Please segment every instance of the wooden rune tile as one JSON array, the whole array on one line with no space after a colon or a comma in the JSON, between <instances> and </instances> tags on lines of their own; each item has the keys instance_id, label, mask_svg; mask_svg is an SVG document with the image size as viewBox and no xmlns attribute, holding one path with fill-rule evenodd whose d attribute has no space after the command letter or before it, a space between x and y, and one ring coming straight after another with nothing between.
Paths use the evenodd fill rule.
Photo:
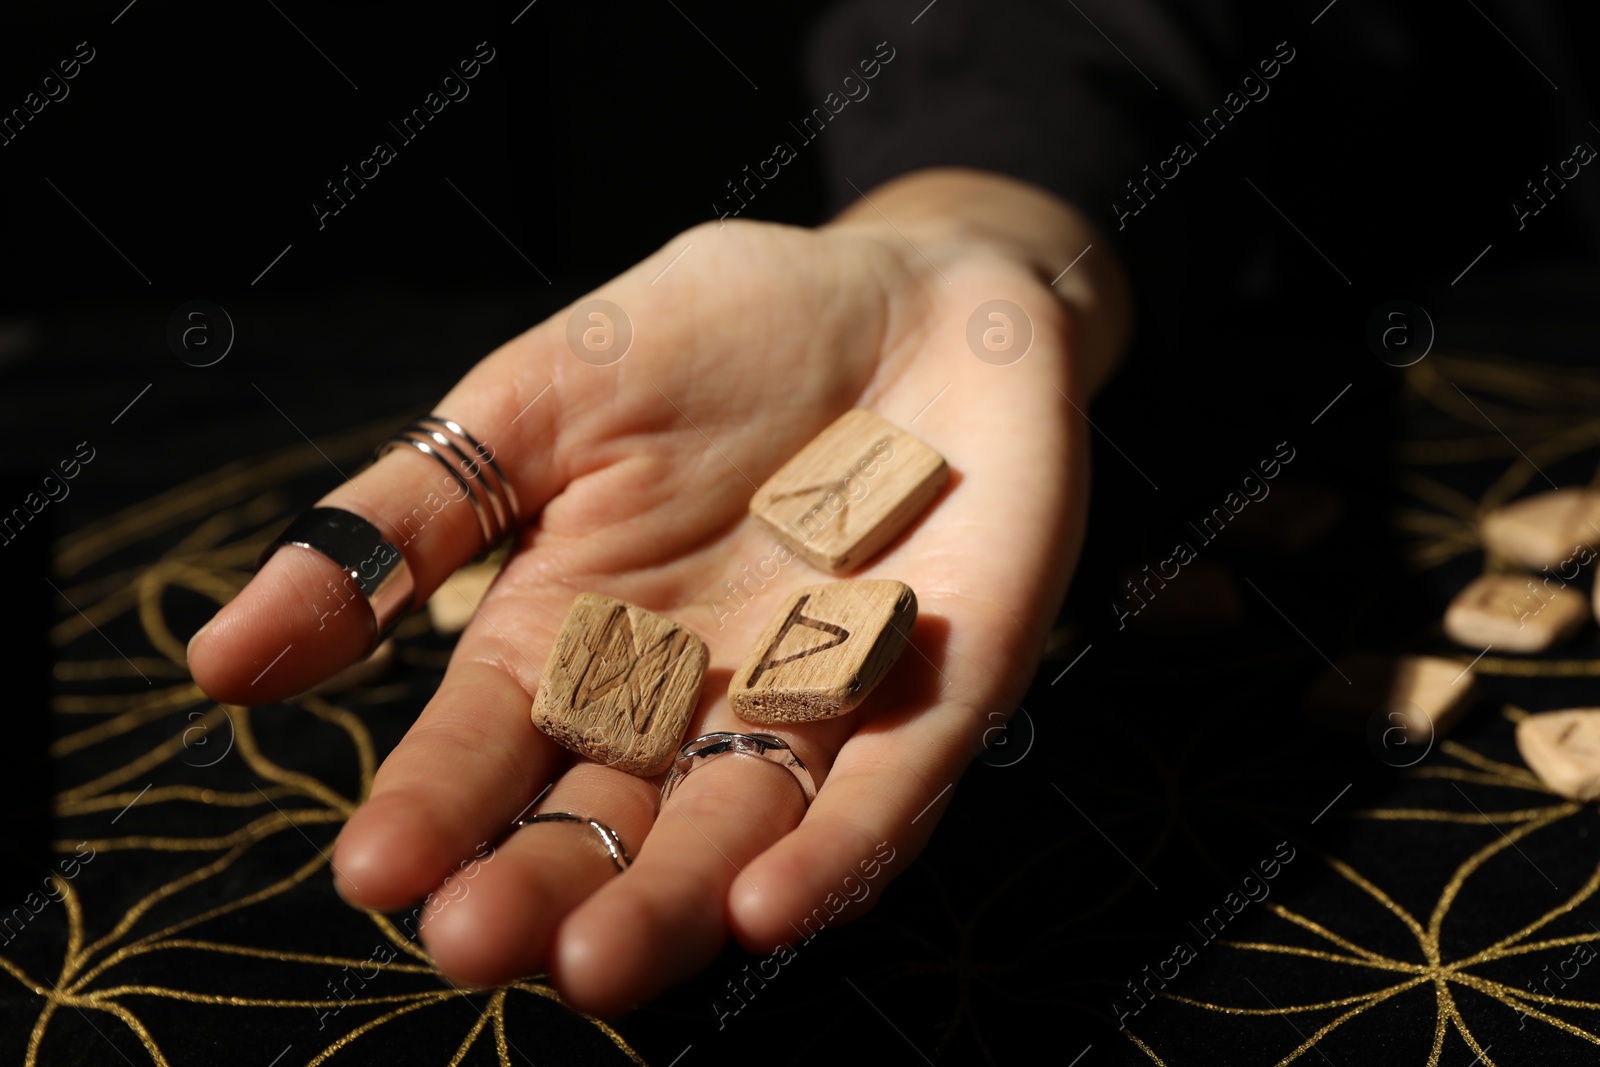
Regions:
<instances>
[{"instance_id":1,"label":"wooden rune tile","mask_svg":"<svg viewBox=\"0 0 1600 1067\"><path fill-rule=\"evenodd\" d=\"M916 596L909 586L894 580L840 581L799 590L781 605L730 682L729 697L736 715L748 722L761 724L809 721L843 715L856 708L887 673L905 648L917 611Z\"/></svg>"},{"instance_id":2,"label":"wooden rune tile","mask_svg":"<svg viewBox=\"0 0 1600 1067\"><path fill-rule=\"evenodd\" d=\"M1562 796L1581 801L1589 801L1600 797L1600 709L1571 709L1529 715L1516 725L1516 743L1525 761L1545 785Z\"/></svg>"},{"instance_id":3,"label":"wooden rune tile","mask_svg":"<svg viewBox=\"0 0 1600 1067\"><path fill-rule=\"evenodd\" d=\"M1486 550L1531 569L1560 568L1569 563L1586 564L1594 559L1596 546L1600 546L1600 492L1588 489L1570 488L1532 495L1491 512L1482 519L1480 530Z\"/></svg>"},{"instance_id":4,"label":"wooden rune tile","mask_svg":"<svg viewBox=\"0 0 1600 1067\"><path fill-rule=\"evenodd\" d=\"M1306 698L1306 710L1329 729L1368 733L1369 743L1382 745L1381 757L1399 758L1412 751L1421 752L1451 731L1476 697L1475 675L1454 660L1435 656L1390 654L1353 650L1339 657L1337 668L1326 669L1311 686Z\"/></svg>"},{"instance_id":5,"label":"wooden rune tile","mask_svg":"<svg viewBox=\"0 0 1600 1067\"><path fill-rule=\"evenodd\" d=\"M1544 651L1573 637L1586 623L1591 608L1583 595L1556 580L1553 588L1549 579L1519 574L1491 574L1480 576L1458 594L1447 609L1443 622L1445 633L1460 645L1480 649L1490 645L1508 652L1533 653Z\"/></svg>"},{"instance_id":6,"label":"wooden rune tile","mask_svg":"<svg viewBox=\"0 0 1600 1067\"><path fill-rule=\"evenodd\" d=\"M929 505L948 479L948 468L943 458L926 444L869 411L855 409L844 414L779 469L756 493L749 504L752 515L769 527L813 567L840 575L863 565L908 526Z\"/></svg>"},{"instance_id":7,"label":"wooden rune tile","mask_svg":"<svg viewBox=\"0 0 1600 1067\"><path fill-rule=\"evenodd\" d=\"M442 636L453 636L462 632L473 619L490 586L502 568L502 561L496 560L469 564L460 568L434 592L427 602L427 610L435 632Z\"/></svg>"},{"instance_id":8,"label":"wooden rune tile","mask_svg":"<svg viewBox=\"0 0 1600 1067\"><path fill-rule=\"evenodd\" d=\"M709 659L705 642L671 620L615 598L583 592L576 599L556 639L542 676L532 711L533 724L557 742L590 759L643 777L665 772L676 755L697 700Z\"/></svg>"}]
</instances>

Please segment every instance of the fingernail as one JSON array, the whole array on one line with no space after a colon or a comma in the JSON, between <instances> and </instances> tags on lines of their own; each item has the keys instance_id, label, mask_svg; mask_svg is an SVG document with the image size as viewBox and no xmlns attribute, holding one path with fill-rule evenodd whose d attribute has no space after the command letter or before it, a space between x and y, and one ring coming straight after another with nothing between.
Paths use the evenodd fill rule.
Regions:
<instances>
[{"instance_id":1,"label":"fingernail","mask_svg":"<svg viewBox=\"0 0 1600 1067\"><path fill-rule=\"evenodd\" d=\"M190 639L186 647L186 663L191 658L193 645L198 638L207 631L215 620L215 616L213 619L207 621Z\"/></svg>"}]
</instances>

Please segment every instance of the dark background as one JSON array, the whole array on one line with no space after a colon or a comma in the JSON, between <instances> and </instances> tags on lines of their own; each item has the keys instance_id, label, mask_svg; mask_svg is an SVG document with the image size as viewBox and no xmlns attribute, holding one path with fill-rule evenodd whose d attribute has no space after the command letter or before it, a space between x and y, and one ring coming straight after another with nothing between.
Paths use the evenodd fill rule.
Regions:
<instances>
[{"instance_id":1,"label":"dark background","mask_svg":"<svg viewBox=\"0 0 1600 1067\"><path fill-rule=\"evenodd\" d=\"M132 450L180 480L233 455L297 438L294 430L262 400L269 395L310 436L378 414L427 404L486 352L711 214L711 200L742 167L769 154L771 137L803 100L797 40L813 15L812 5L696 4L691 16L760 88L755 88L670 4L532 4L512 26L518 5L246 5L239 7L144 1L124 4L52 5L7 11L0 39L0 99L9 110L86 40L96 55L0 154L5 251L0 266L0 414L17 432L0 471L46 469L86 436ZM237 334L226 360L205 369L180 362L166 340L172 312L195 298L224 306ZM761 218L815 222L821 204L814 152L786 168L761 196ZM485 40L496 56L410 144L389 129ZM370 155L378 139L394 145L398 156L321 227L311 201L328 198L324 184ZM109 423L148 384L152 388L113 430Z\"/></svg>"},{"instance_id":2,"label":"dark background","mask_svg":"<svg viewBox=\"0 0 1600 1067\"><path fill-rule=\"evenodd\" d=\"M193 296L337 299L378 286L432 295L586 290L690 224L710 218L710 201L742 166L769 154L772 132L800 109L798 39L819 5L693 4L693 24L670 4L534 4L511 26L517 5L245 5L222 12L209 5L139 1L117 18L117 3L11 11L0 52L7 109L84 40L96 49L63 101L48 105L14 142L1 148L9 250L2 299L12 313L112 296L180 302ZM389 128L483 40L496 51L463 100L450 105L408 146ZM395 144L399 157L322 229L308 205L347 164L355 166L379 139ZM812 222L818 207L812 159L761 198L764 217ZM539 269L532 268L446 181L453 182ZM253 289L250 282L291 242L296 247ZM63 193L106 235L103 239L65 200Z\"/></svg>"},{"instance_id":3,"label":"dark background","mask_svg":"<svg viewBox=\"0 0 1600 1067\"><path fill-rule=\"evenodd\" d=\"M1163 486L1157 493L1097 436L1093 535L1049 661L1026 700L1037 745L1011 766L975 766L929 850L865 924L809 947L778 988L720 1032L708 1002L750 960L737 952L621 1025L653 1063L743 1062L776 1044L775 1060L917 1062L906 1043L944 1063L1029 1062L1041 1034L1066 1063L1092 1044L1082 1067L1135 1055L1110 1024L1109 1001L1292 826L1294 835L1348 782L1345 806L1410 803L1360 740L1332 746L1289 725L1299 689L1347 647L1444 648L1429 624L1478 560L1472 555L1427 583L1404 575L1383 532L1396 427L1425 407L1364 344L1367 315L1385 299L1417 299L1433 312L1440 343L1582 368L1594 364L1593 279L1572 258L1582 242L1553 214L1513 245L1503 199L1563 147L1502 103L1546 89L1475 15L1426 4L1456 65L1429 82L1421 110L1391 111L1372 71L1347 61L1333 14L1315 48L1303 26L1322 2L1271 15L1252 33L1270 45L1280 24L1308 42L1249 143L1220 146L1136 227L1148 263L1186 215L1202 233L1232 219L1263 239L1200 249L1195 294L1235 270L1293 283L1289 297L1263 282L1190 315L1147 320L1142 345L1093 413L1098 426ZM0 555L16 638L3 643L14 720L6 734L8 823L26 850L50 839L48 734L37 717L51 683L38 614L71 611L40 580L52 539L216 468L384 418L420 413L479 356L708 217L721 189L817 100L803 84L800 42L819 5L535 2L489 6L214 4L119 2L9 10L0 22L0 112L11 108L83 40L97 55L0 155L0 420L0 507L10 508L82 440L97 448L96 461ZM1250 574L1278 606L1245 596L1242 618L1214 633L1116 632L1108 602L1126 568L1164 557L1180 520L1207 512L1240 475L1286 437L1301 449L1294 477L1341 495L1345 521L1317 558L1261 558L1224 544L1214 559ZM216 366L191 367L167 343L172 312L195 298L226 307L237 336ZM825 209L821 154L807 151L761 194L752 217L809 224ZM387 129L483 40L497 57L410 145ZM1238 169L1272 147L1283 151L1265 184L1356 281L1348 287L1237 179ZM1344 854L1433 856L1434 825L1383 838L1328 818L1315 844ZM383 138L399 155L321 230L309 203ZM277 1019L264 1012L238 1028L188 1028L172 1062L208 1062L216 1047L275 1039ZM1586 683L1571 681L1492 693L1534 710L1594 701ZM1295 1043L1274 1019L1236 1062L1273 1063ZM1182 1062L1234 1062L1232 1035L1218 1022ZM1515 763L1506 723L1478 716L1472 740ZM1211 951L1186 989L1198 995L1233 978L1226 957ZM1306 900L1329 891L1301 861L1274 890ZM38 1003L25 995L0 1006L0 1036L32 1023ZM1499 879L1502 898L1474 906L1482 927L1532 879L1523 871ZM1144 1016L1165 1049L1183 1048L1186 1015ZM351 918L328 890L308 921L339 932ZM329 470L292 486L305 506L334 482ZM414 671L399 713L419 709L431 679ZM1476 498L1500 468L1461 474L1457 487ZM1449 279L1492 239L1497 249L1457 288ZM1422 1006L1399 1029L1426 1042L1433 1016ZM1587 478L1592 455L1551 471L1564 484ZM858 981L899 1034L842 983ZM1419 435L1464 433L1464 419L1418 430ZM1353 388L1319 423L1309 422L1348 382ZM1068 682L1050 681L1092 643ZM1105 845L1126 844L1138 869Z\"/></svg>"}]
</instances>

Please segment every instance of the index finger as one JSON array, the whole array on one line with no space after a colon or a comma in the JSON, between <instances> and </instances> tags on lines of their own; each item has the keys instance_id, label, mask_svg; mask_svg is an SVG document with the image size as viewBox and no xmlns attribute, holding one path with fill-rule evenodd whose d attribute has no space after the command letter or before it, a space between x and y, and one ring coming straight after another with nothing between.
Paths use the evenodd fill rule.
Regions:
<instances>
[{"instance_id":1,"label":"index finger","mask_svg":"<svg viewBox=\"0 0 1600 1067\"><path fill-rule=\"evenodd\" d=\"M375 614L347 571L320 551L286 545L275 551L245 588L190 640L188 665L197 684L211 697L224 702L259 706L299 693L370 652L374 643ZM323 497L317 506L345 510L367 521L402 558L415 589L410 606L419 605L460 566L484 549L484 533L468 493L488 491L486 478L455 473L414 447L398 447ZM442 400L437 409L463 427L496 460L514 490L522 521L535 514L563 482L559 462L554 462L555 390L550 389L553 353L535 338L524 336L483 361Z\"/></svg>"}]
</instances>

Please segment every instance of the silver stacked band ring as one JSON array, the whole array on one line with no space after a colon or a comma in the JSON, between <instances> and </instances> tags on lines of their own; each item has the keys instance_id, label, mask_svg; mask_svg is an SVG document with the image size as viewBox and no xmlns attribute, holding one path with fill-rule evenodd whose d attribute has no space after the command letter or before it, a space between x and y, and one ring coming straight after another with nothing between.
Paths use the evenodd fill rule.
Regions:
<instances>
[{"instance_id":1,"label":"silver stacked band ring","mask_svg":"<svg viewBox=\"0 0 1600 1067\"><path fill-rule=\"evenodd\" d=\"M690 771L703 763L728 754L755 756L777 764L792 774L803 792L808 804L816 797L815 779L803 762L781 738L768 734L746 734L730 732L717 732L701 736L683 745L672 770L662 787L661 799L663 806Z\"/></svg>"},{"instance_id":2,"label":"silver stacked band ring","mask_svg":"<svg viewBox=\"0 0 1600 1067\"><path fill-rule=\"evenodd\" d=\"M586 824L598 834L612 861L619 871L625 871L632 862L619 835L614 829L596 819L565 812L549 812L515 820L514 826L518 828L538 822L565 822Z\"/></svg>"},{"instance_id":3,"label":"silver stacked band ring","mask_svg":"<svg viewBox=\"0 0 1600 1067\"><path fill-rule=\"evenodd\" d=\"M378 449L375 458L380 458L396 447L410 446L438 462L461 488L472 507L482 534L483 546L478 558L482 559L501 543L516 534L518 503L514 489L495 461L493 452L470 435L456 422L431 415L413 421Z\"/></svg>"},{"instance_id":4,"label":"silver stacked band ring","mask_svg":"<svg viewBox=\"0 0 1600 1067\"><path fill-rule=\"evenodd\" d=\"M257 562L258 570L281 546L292 545L313 550L338 565L347 574L343 584L361 595L371 610L375 631L369 651L383 641L406 614L414 608L414 581L405 559L396 546L385 540L377 527L363 517L343 509L320 507L310 509L297 516L263 551Z\"/></svg>"}]
</instances>

